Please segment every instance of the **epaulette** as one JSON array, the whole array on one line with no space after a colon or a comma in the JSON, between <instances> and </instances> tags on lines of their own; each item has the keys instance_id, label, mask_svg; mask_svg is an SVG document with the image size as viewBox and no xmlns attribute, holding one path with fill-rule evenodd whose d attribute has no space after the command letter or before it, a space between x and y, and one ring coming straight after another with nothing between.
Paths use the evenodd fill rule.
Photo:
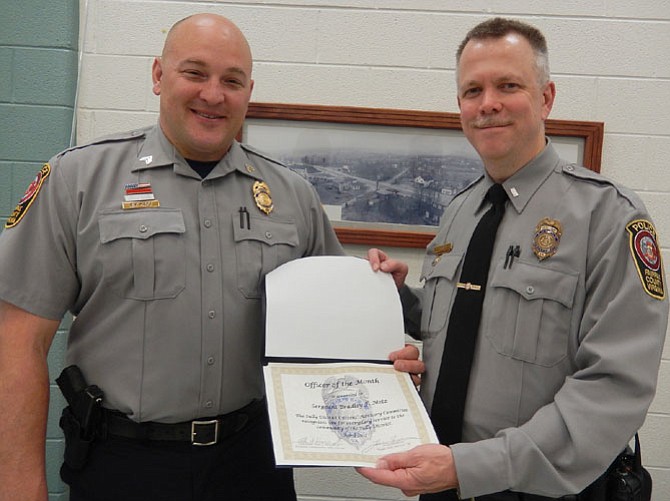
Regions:
<instances>
[{"instance_id":1,"label":"epaulette","mask_svg":"<svg viewBox=\"0 0 670 501\"><path fill-rule=\"evenodd\" d=\"M102 136L80 145L76 145L62 151L58 156L63 156L69 152L79 150L93 146L103 144L121 142L132 140L141 139L145 137L147 132L151 127L144 128Z\"/></svg>"},{"instance_id":2,"label":"epaulette","mask_svg":"<svg viewBox=\"0 0 670 501\"><path fill-rule=\"evenodd\" d=\"M567 164L562 167L562 171L565 175L585 181L604 186L612 187L617 191L619 195L626 199L633 207L640 207L641 201L638 195L632 190L619 184L599 173L586 168L577 164Z\"/></svg>"},{"instance_id":3,"label":"epaulette","mask_svg":"<svg viewBox=\"0 0 670 501\"><path fill-rule=\"evenodd\" d=\"M240 143L241 148L249 153L253 154L262 158L270 162L274 163L283 167L288 167L284 163L255 148L245 143Z\"/></svg>"}]
</instances>

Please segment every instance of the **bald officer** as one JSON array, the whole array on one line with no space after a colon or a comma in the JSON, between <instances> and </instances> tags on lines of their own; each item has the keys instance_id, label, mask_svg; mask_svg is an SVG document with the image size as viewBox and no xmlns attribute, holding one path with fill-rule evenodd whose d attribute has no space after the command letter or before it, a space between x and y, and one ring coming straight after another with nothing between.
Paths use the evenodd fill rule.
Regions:
<instances>
[{"instance_id":1,"label":"bald officer","mask_svg":"<svg viewBox=\"0 0 670 501\"><path fill-rule=\"evenodd\" d=\"M63 314L69 310L75 315L68 341L67 363L79 366L86 380L102 388L105 427L82 465L63 464L61 475L70 486L70 500L295 500L291 469L275 469L264 408L261 366L263 319L261 302L264 275L284 262L306 256L344 253L311 185L267 156L233 140L243 122L253 87L251 51L243 34L231 21L217 15L199 14L175 23L167 37L162 55L153 62L153 92L161 98L159 126L112 136L62 152L45 164L7 222L0 244L0 500L46 500L45 461L45 428L48 400L47 352Z\"/></svg>"},{"instance_id":2,"label":"bald officer","mask_svg":"<svg viewBox=\"0 0 670 501\"><path fill-rule=\"evenodd\" d=\"M643 204L633 192L590 171L561 159L545 135L544 123L554 103L555 87L549 76L546 40L537 29L519 21L495 18L471 29L457 52L458 101L464 133L483 159L485 175L453 200L446 209L437 236L428 247L422 271L425 286L419 291L403 287L407 266L374 249L369 255L374 268L392 272L400 288L408 328L423 339L426 370L420 391L436 427L461 440L425 446L383 458L376 469L364 468L360 472L377 483L399 487L408 495L423 494L422 500L451 500L474 497L478 501L544 501L573 498L601 475L640 427L654 395L668 317L668 301L657 233ZM451 314L457 294L484 294L473 356L460 429L449 429L440 405L458 378L442 381L445 359L457 366L465 350L449 353L449 336L460 334L449 326L463 324L468 311ZM492 205L484 196L494 184L506 197L504 212L495 237L487 281L472 284L461 278L473 231Z\"/></svg>"}]
</instances>

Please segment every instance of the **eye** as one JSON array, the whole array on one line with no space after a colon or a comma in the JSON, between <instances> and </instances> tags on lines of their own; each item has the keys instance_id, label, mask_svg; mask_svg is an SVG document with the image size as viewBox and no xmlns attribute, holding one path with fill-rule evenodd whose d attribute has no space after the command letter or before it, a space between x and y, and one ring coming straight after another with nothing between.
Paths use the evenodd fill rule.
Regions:
<instances>
[{"instance_id":1,"label":"eye","mask_svg":"<svg viewBox=\"0 0 670 501\"><path fill-rule=\"evenodd\" d=\"M187 69L182 71L182 75L183 73L187 78L194 79L202 79L206 77L206 75L202 72L198 70L192 69Z\"/></svg>"},{"instance_id":2,"label":"eye","mask_svg":"<svg viewBox=\"0 0 670 501\"><path fill-rule=\"evenodd\" d=\"M477 87L472 87L465 89L462 93L462 97L465 98L476 97L481 92L481 88Z\"/></svg>"},{"instance_id":3,"label":"eye","mask_svg":"<svg viewBox=\"0 0 670 501\"><path fill-rule=\"evenodd\" d=\"M516 90L520 88L520 85L514 82L505 82L500 85L500 88L504 91L512 91Z\"/></svg>"}]
</instances>

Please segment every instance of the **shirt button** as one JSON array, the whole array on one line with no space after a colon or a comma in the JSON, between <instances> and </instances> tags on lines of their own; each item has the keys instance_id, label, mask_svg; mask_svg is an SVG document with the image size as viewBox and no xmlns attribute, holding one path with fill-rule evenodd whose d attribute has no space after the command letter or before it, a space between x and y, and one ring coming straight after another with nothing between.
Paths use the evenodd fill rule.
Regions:
<instances>
[{"instance_id":1,"label":"shirt button","mask_svg":"<svg viewBox=\"0 0 670 501\"><path fill-rule=\"evenodd\" d=\"M213 402L210 400L208 400L208 401L204 403L206 404L204 406L207 408L212 408L213 406Z\"/></svg>"},{"instance_id":2,"label":"shirt button","mask_svg":"<svg viewBox=\"0 0 670 501\"><path fill-rule=\"evenodd\" d=\"M214 271L215 267L214 265L210 263L206 267L207 271L212 272Z\"/></svg>"},{"instance_id":3,"label":"shirt button","mask_svg":"<svg viewBox=\"0 0 670 501\"><path fill-rule=\"evenodd\" d=\"M212 224L211 220L207 219L205 219L203 224L206 228L210 228L212 225Z\"/></svg>"},{"instance_id":4,"label":"shirt button","mask_svg":"<svg viewBox=\"0 0 670 501\"><path fill-rule=\"evenodd\" d=\"M266 238L268 239L272 239L273 237L272 233L268 231L265 234Z\"/></svg>"},{"instance_id":5,"label":"shirt button","mask_svg":"<svg viewBox=\"0 0 670 501\"><path fill-rule=\"evenodd\" d=\"M215 361L214 357L209 357L207 360L207 364L209 365L213 365Z\"/></svg>"},{"instance_id":6,"label":"shirt button","mask_svg":"<svg viewBox=\"0 0 670 501\"><path fill-rule=\"evenodd\" d=\"M534 294L535 291L533 286L527 286L526 289L527 294L531 295Z\"/></svg>"},{"instance_id":7,"label":"shirt button","mask_svg":"<svg viewBox=\"0 0 670 501\"><path fill-rule=\"evenodd\" d=\"M214 319L216 316L216 312L213 310L212 310L208 312L208 316L210 319Z\"/></svg>"},{"instance_id":8,"label":"shirt button","mask_svg":"<svg viewBox=\"0 0 670 501\"><path fill-rule=\"evenodd\" d=\"M148 231L148 227L145 225L143 224L139 226L139 231L142 233L144 233Z\"/></svg>"}]
</instances>

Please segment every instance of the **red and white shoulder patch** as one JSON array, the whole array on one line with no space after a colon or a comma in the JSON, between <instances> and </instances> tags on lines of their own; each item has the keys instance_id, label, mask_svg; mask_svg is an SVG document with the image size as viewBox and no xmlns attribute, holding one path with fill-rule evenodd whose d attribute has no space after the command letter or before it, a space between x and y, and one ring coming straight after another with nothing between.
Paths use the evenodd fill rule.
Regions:
<instances>
[{"instance_id":1,"label":"red and white shoulder patch","mask_svg":"<svg viewBox=\"0 0 670 501\"><path fill-rule=\"evenodd\" d=\"M641 219L632 221L626 226L630 239L630 249L640 278L645 292L653 298L661 300L665 298L664 276L661 253L659 248L656 230L650 221Z\"/></svg>"},{"instance_id":2,"label":"red and white shoulder patch","mask_svg":"<svg viewBox=\"0 0 670 501\"><path fill-rule=\"evenodd\" d=\"M41 188L44 181L49 175L51 171L51 166L47 163L45 163L35 178L28 187L25 193L5 224L5 228L11 228L17 225L24 216L36 198Z\"/></svg>"}]
</instances>

